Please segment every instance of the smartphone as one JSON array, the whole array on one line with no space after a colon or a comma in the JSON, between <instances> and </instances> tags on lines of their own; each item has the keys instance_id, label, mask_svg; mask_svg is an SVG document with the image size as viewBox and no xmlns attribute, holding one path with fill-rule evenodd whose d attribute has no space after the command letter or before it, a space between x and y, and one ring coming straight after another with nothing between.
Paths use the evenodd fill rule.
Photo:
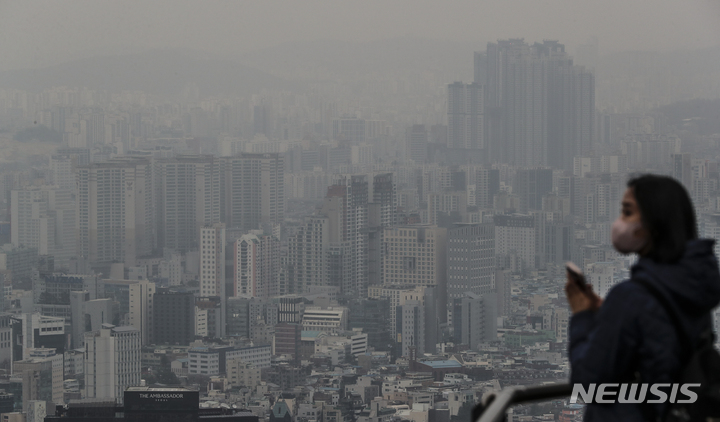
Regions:
<instances>
[{"instance_id":1,"label":"smartphone","mask_svg":"<svg viewBox=\"0 0 720 422\"><path fill-rule=\"evenodd\" d=\"M570 277L581 287L585 287L587 283L584 275L578 266L572 262L568 261L566 264L566 269Z\"/></svg>"}]
</instances>

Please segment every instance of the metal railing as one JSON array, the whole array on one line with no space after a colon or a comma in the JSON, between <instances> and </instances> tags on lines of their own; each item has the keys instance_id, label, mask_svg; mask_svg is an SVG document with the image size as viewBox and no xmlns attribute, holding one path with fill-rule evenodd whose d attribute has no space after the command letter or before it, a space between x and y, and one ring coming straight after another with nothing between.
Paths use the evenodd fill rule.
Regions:
<instances>
[{"instance_id":1,"label":"metal railing","mask_svg":"<svg viewBox=\"0 0 720 422\"><path fill-rule=\"evenodd\" d=\"M570 396L573 388L569 382L536 386L518 386L506 388L498 392L490 393L483 397L482 402L483 409L479 416L475 418L475 422L500 422L504 420L507 409L513 405L527 402L538 401Z\"/></svg>"}]
</instances>

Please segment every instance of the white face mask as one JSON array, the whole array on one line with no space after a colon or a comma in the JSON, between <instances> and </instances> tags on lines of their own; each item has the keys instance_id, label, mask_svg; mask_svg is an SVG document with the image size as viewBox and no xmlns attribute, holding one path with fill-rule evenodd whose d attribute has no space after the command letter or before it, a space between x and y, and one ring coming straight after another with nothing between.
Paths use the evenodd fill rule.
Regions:
<instances>
[{"instance_id":1,"label":"white face mask","mask_svg":"<svg viewBox=\"0 0 720 422\"><path fill-rule=\"evenodd\" d=\"M627 254L639 252L647 243L647 238L639 237L634 233L642 227L640 222L634 222L630 223L624 222L620 217L614 221L612 228L612 243L615 249L620 253Z\"/></svg>"}]
</instances>

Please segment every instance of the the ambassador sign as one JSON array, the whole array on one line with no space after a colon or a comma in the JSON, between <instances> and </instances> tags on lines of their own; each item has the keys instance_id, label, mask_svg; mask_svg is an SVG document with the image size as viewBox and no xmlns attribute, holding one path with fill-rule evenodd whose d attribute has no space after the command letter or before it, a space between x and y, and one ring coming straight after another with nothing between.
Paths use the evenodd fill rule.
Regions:
<instances>
[{"instance_id":1,"label":"the ambassador sign","mask_svg":"<svg viewBox=\"0 0 720 422\"><path fill-rule=\"evenodd\" d=\"M172 399L184 399L184 393L140 393L138 398L145 399L161 399L165 400Z\"/></svg>"}]
</instances>

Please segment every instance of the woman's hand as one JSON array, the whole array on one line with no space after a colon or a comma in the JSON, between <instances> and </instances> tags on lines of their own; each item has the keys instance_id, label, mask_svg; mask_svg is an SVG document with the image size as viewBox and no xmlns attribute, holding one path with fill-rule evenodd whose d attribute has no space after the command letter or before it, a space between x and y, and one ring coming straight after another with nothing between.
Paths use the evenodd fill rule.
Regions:
<instances>
[{"instance_id":1,"label":"woman's hand","mask_svg":"<svg viewBox=\"0 0 720 422\"><path fill-rule=\"evenodd\" d=\"M580 286L576 281L569 277L568 278L565 287L566 296L572 312L574 314L586 310L596 310L602 305L602 300L592 289L591 285Z\"/></svg>"}]
</instances>

